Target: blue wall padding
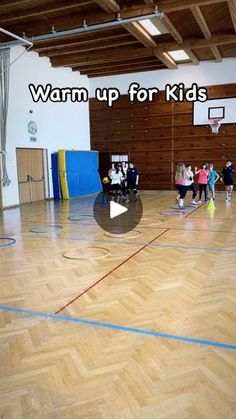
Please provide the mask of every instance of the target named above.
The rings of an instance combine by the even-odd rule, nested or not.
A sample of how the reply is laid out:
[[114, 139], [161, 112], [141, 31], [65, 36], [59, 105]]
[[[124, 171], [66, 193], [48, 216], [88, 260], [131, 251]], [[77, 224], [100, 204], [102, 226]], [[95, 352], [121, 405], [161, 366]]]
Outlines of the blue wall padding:
[[52, 175], [53, 191], [53, 195], [55, 199], [61, 199], [61, 192], [59, 174], [58, 155], [58, 153], [52, 153], [51, 156]]
[[100, 177], [98, 171], [98, 151], [65, 151], [65, 164], [67, 185], [69, 198], [73, 198], [75, 197], [98, 193], [102, 191], [102, 186]]

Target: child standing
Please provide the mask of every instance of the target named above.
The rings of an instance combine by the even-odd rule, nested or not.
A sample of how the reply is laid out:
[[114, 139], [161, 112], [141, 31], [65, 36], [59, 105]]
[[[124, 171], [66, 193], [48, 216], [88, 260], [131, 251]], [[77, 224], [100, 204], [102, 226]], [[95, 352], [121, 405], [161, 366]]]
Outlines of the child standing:
[[179, 194], [179, 200], [178, 198], [179, 203], [179, 207], [182, 208], [184, 207], [184, 199], [186, 195], [188, 188], [189, 182], [185, 165], [184, 163], [178, 163], [176, 170], [175, 179], [175, 185], [177, 190]]
[[[138, 197], [138, 192], [137, 188], [138, 188], [139, 177], [139, 173], [135, 167], [133, 162], [130, 162], [129, 165], [129, 169], [128, 167], [126, 175], [127, 179], [127, 194], [130, 194], [131, 190], [133, 192], [135, 196], [135, 200], [137, 201]], [[126, 200], [127, 204], [129, 202], [129, 198], [127, 196]]]
[[199, 191], [199, 198], [198, 203], [201, 203], [202, 193], [204, 190], [205, 200], [206, 202], [208, 199], [207, 192], [207, 188], [209, 171], [207, 168], [206, 162], [205, 164], [204, 162], [199, 170], [196, 166], [195, 169], [195, 174], [197, 174], [199, 175], [198, 179]]
[[127, 166], [126, 162], [123, 161], [121, 165], [122, 165], [122, 170], [124, 173], [126, 178], [127, 168], [128, 170], [128, 164]]
[[192, 204], [197, 205], [197, 201], [196, 203], [195, 198], [197, 194], [196, 188], [194, 182], [194, 174], [192, 170], [192, 167], [189, 163], [186, 167], [186, 171], [189, 182], [188, 190], [191, 190], [192, 192]]
[[125, 162], [122, 162], [121, 166], [121, 170], [123, 175], [123, 179], [121, 184], [122, 190], [122, 196], [121, 198], [122, 202], [126, 201], [127, 189], [127, 167]]
[[223, 181], [224, 181], [226, 192], [226, 201], [230, 201], [231, 199], [231, 194], [233, 190], [234, 178], [234, 167], [231, 160], [228, 160], [226, 163], [225, 167], [222, 170], [220, 178], [222, 182]]
[[212, 195], [213, 200], [215, 201], [215, 184], [218, 180], [220, 177], [216, 171], [215, 172], [213, 163], [210, 163], [209, 168], [208, 185], [209, 190]]
[[122, 185], [121, 185], [124, 178], [123, 175], [121, 166], [117, 164], [115, 164], [115, 170], [110, 170], [108, 174], [109, 177], [111, 181], [111, 193], [113, 202], [116, 199], [117, 202], [119, 203], [121, 199], [122, 191]]

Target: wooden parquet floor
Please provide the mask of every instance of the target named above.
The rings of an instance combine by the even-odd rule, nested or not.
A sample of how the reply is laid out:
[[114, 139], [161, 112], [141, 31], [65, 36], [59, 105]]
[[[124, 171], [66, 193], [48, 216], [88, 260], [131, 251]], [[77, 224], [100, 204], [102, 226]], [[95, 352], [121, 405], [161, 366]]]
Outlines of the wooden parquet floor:
[[[140, 224], [124, 237], [109, 237], [95, 222], [91, 216], [93, 197], [67, 202], [41, 202], [5, 211], [0, 218], [0, 237], [15, 237], [16, 245], [0, 248], [0, 306], [17, 308], [19, 312], [0, 309], [0, 418], [39, 418], [54, 419], [75, 418], [108, 419], [157, 418], [230, 419], [236, 417], [236, 196], [230, 205], [225, 205], [223, 193], [218, 195], [214, 214], [209, 212], [206, 205], [187, 211], [185, 216], [159, 215], [163, 211], [169, 211], [174, 199], [174, 193], [146, 193], [142, 194], [144, 213]], [[79, 212], [88, 216], [78, 221], [72, 221], [67, 218]], [[74, 323], [68, 320], [75, 318], [88, 320], [88, 324]], [[141, 329], [162, 334], [158, 336], [137, 332]], [[78, 254], [81, 259], [68, 259], [63, 254]], [[20, 309], [37, 311], [39, 315], [27, 314]], [[61, 225], [63, 229], [54, 230], [47, 225]], [[181, 340], [182, 336], [203, 341]], [[226, 343], [233, 347], [221, 347], [216, 343]], [[51, 317], [54, 312], [67, 318]]]

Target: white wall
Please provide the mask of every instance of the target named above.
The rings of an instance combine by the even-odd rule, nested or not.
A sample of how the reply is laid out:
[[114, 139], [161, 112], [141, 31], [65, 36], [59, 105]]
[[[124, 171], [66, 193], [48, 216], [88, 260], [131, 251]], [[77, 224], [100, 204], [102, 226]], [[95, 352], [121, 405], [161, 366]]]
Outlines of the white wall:
[[[50, 82], [54, 87], [83, 87], [90, 90], [90, 96], [94, 97], [94, 92], [97, 87], [117, 87], [122, 94], [126, 94], [130, 83], [137, 82], [143, 87], [157, 87], [162, 91], [167, 83], [171, 84], [184, 82], [187, 88], [194, 82], [202, 86], [232, 83], [236, 83], [236, 59], [226, 59], [222, 63], [204, 62], [197, 66], [191, 65], [182, 65], [176, 70], [164, 70], [90, 79], [66, 68], [52, 68], [47, 58], [39, 58], [37, 53], [30, 52], [25, 54], [12, 65], [10, 76], [10, 95], [8, 119], [7, 150], [7, 157], [8, 171], [11, 181], [10, 186], [3, 188], [3, 206], [19, 204], [16, 158], [16, 147], [29, 147], [48, 148], [49, 166], [50, 168], [50, 153], [62, 148], [90, 150], [89, 111], [88, 103], [55, 103], [51, 102], [45, 103], [34, 103], [28, 88], [29, 83], [45, 85]], [[30, 120], [35, 120], [38, 125], [37, 143], [30, 143], [27, 125]], [[11, 61], [23, 51], [23, 47], [14, 47], [11, 51]], [[50, 192], [52, 197], [52, 186], [50, 177]], [[28, 111], [32, 109], [34, 111], [32, 115]]]
[[[25, 54], [11, 66], [10, 75], [10, 85], [9, 106], [7, 136], [7, 159], [8, 173], [11, 180], [10, 186], [3, 188], [3, 206], [7, 206], [14, 205], [19, 203], [16, 159], [16, 147], [48, 148], [49, 168], [51, 167], [50, 160], [50, 153], [62, 148], [88, 150], [90, 149], [89, 112], [88, 102], [84, 103], [76, 103], [68, 102], [64, 103], [42, 102], [34, 103], [28, 88], [28, 83], [41, 84], [45, 85], [50, 82], [53, 87], [84, 87], [89, 89], [89, 85], [88, 78], [70, 70], [72, 69], [60, 68], [56, 69], [51, 67], [50, 62], [48, 58], [40, 58], [37, 53], [31, 52]], [[28, 131], [28, 121], [35, 120], [38, 126], [37, 143], [30, 142]], [[22, 47], [14, 47], [11, 51], [11, 61], [24, 50]], [[52, 197], [52, 192], [51, 175], [50, 178], [50, 191]], [[28, 113], [32, 108], [33, 114]]]
[[198, 65], [179, 65], [178, 69], [172, 70], [167, 69], [163, 70], [154, 71], [115, 76], [94, 78], [90, 79], [90, 96], [94, 98], [95, 89], [99, 87], [102, 88], [114, 87], [119, 89], [121, 94], [126, 94], [131, 83], [135, 82], [139, 83], [141, 87], [156, 87], [160, 90], [164, 90], [166, 84], [184, 83], [186, 87], [190, 87], [192, 83], [196, 83], [202, 86], [217, 85], [221, 84], [234, 83], [236, 82], [236, 59], [224, 59], [221, 63], [211, 62], [202, 62]]

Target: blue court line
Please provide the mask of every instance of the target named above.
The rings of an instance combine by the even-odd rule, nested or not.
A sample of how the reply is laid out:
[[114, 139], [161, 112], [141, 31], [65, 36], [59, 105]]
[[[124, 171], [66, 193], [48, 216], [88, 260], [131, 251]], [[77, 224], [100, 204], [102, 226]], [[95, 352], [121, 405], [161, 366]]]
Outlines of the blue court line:
[[169, 339], [190, 343], [223, 348], [234, 350], [236, 350], [236, 345], [220, 342], [188, 337], [179, 335], [175, 335], [153, 331], [152, 330], [140, 329], [103, 322], [95, 321], [73, 317], [43, 312], [35, 311], [0, 305], [0, 310], [18, 313], [25, 314], [30, 316], [34, 316], [47, 318], [55, 320], [64, 321], [83, 324], [91, 326], [96, 326], [104, 328], [133, 333], [140, 334]]
[[[207, 247], [195, 246], [176, 244], [167, 244], [169, 243], [164, 244], [156, 243], [148, 244], [148, 242], [133, 242], [121, 240], [118, 241], [114, 240], [89, 239], [88, 239], [73, 237], [61, 237], [57, 235], [55, 238], [61, 240], [68, 240], [85, 242], [104, 243], [119, 244], [123, 244], [141, 246], [148, 245], [148, 247], [152, 247], [171, 248], [191, 250], [202, 251], [214, 252], [229, 253], [236, 253], [236, 249], [229, 249], [221, 248]], [[31, 236], [23, 235], [19, 236], [20, 238], [24, 237], [25, 238], [31, 238], [33, 237], [49, 239], [51, 238], [51, 235], [47, 237], [45, 232], [42, 237], [37, 234], [37, 236]]]
[[218, 248], [204, 247], [192, 246], [184, 245], [166, 244], [160, 244], [156, 243], [158, 244], [151, 244], [150, 246], [156, 247], [169, 248], [183, 249], [192, 250], [199, 250], [211, 252], [232, 253], [236, 253], [236, 249], [230, 249]]

